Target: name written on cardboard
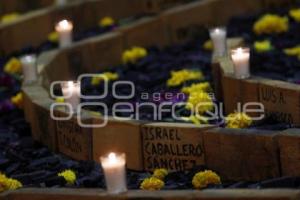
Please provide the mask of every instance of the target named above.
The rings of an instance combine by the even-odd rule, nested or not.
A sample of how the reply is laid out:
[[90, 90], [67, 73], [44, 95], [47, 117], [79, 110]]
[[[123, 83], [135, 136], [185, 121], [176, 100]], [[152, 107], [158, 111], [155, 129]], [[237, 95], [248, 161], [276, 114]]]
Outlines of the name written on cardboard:
[[[283, 90], [274, 88], [272, 87], [267, 86], [265, 87], [261, 87], [260, 90], [260, 96], [262, 103], [268, 103], [266, 104], [265, 105], [265, 112], [267, 117], [272, 117], [278, 120], [278, 121], [290, 123], [294, 123], [293, 113], [297, 110], [293, 109], [284, 109], [285, 111], [281, 111], [284, 110], [281, 108], [286, 107], [287, 107], [291, 106], [287, 103], [288, 101], [285, 93]], [[290, 96], [291, 99], [294, 96]], [[294, 98], [298, 98], [296, 95]]]
[[[188, 134], [181, 133], [181, 129], [165, 127], [160, 127], [144, 126], [142, 129], [143, 138], [143, 142], [144, 164], [146, 169], [151, 170], [158, 168], [166, 168], [170, 170], [185, 170], [193, 167], [199, 164], [203, 161], [203, 148], [201, 142], [198, 138], [199, 138], [199, 133], [195, 132]], [[195, 137], [192, 135], [195, 134]]]
[[80, 138], [76, 137], [82, 132], [82, 128], [76, 123], [78, 122], [70, 121], [57, 121], [56, 123], [59, 140], [59, 144], [63, 146], [72, 152], [76, 152], [78, 153], [82, 152], [82, 143], [80, 140]]

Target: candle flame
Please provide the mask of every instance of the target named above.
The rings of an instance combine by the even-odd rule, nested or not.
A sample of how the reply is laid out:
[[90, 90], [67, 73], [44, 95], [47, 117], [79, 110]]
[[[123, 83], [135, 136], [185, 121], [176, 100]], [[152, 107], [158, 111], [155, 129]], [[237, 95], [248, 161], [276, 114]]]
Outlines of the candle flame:
[[112, 152], [110, 153], [109, 153], [108, 157], [109, 161], [113, 163], [116, 162], [116, 154]]
[[68, 80], [67, 85], [69, 88], [74, 87], [74, 82], [73, 81], [69, 81]]
[[243, 50], [240, 46], [238, 49], [237, 47], [236, 53], [241, 54], [243, 53]]
[[246, 48], [239, 47], [239, 48], [232, 50], [232, 55], [242, 55], [248, 53], [249, 50]]
[[63, 20], [59, 22], [59, 26], [61, 26], [63, 28], [67, 28], [69, 24], [70, 23], [66, 20]]
[[65, 19], [61, 20], [61, 21], [57, 23], [56, 27], [57, 31], [71, 30], [73, 29], [73, 25], [72, 22], [69, 21]]
[[36, 60], [36, 56], [33, 54], [28, 54], [30, 55], [26, 55], [20, 58], [21, 62], [35, 62]]

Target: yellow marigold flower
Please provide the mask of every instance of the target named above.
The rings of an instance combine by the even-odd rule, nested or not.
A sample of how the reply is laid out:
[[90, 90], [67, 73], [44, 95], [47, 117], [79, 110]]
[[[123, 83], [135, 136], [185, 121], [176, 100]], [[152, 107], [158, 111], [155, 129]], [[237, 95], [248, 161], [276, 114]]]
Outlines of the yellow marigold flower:
[[6, 190], [15, 190], [20, 188], [23, 187], [22, 183], [17, 180], [9, 178], [7, 178], [5, 185], [6, 186]]
[[11, 102], [16, 106], [21, 109], [22, 107], [23, 109], [23, 94], [20, 92], [15, 95], [16, 96], [11, 97]]
[[95, 85], [99, 85], [103, 80], [104, 79], [103, 76], [107, 79], [107, 81], [113, 81], [118, 79], [119, 77], [120, 76], [116, 73], [109, 72], [105, 72], [101, 74], [102, 76], [93, 76], [91, 82], [91, 84], [95, 86]]
[[2, 16], [0, 21], [2, 22], [0, 23], [9, 23], [15, 21], [18, 17], [19, 19], [20, 14], [16, 12], [8, 14], [7, 14], [3, 16]]
[[22, 71], [22, 65], [19, 59], [16, 58], [15, 57], [11, 58], [5, 65], [4, 68], [4, 72], [9, 73], [7, 74], [12, 74], [21, 73]]
[[208, 124], [208, 121], [206, 117], [200, 116], [199, 117], [194, 115], [193, 115], [189, 117], [190, 121], [194, 123], [195, 125]]
[[288, 17], [281, 17], [277, 15], [269, 14], [267, 14], [263, 16], [257, 21], [256, 21], [253, 27], [254, 32], [257, 34], [265, 34], [278, 33], [287, 32], [289, 28], [289, 22]]
[[58, 173], [58, 176], [60, 176], [64, 178], [67, 182], [68, 184], [72, 184], [73, 185], [75, 183], [76, 179], [76, 175], [74, 171], [72, 170], [66, 170], [60, 173]]
[[271, 42], [269, 40], [265, 40], [263, 41], [257, 41], [254, 43], [254, 47], [257, 52], [266, 52], [272, 50], [272, 47], [273, 49]]
[[300, 57], [300, 45], [297, 45], [297, 46], [290, 48], [288, 48], [284, 49], [284, 53], [289, 56], [296, 56]]
[[104, 27], [106, 27], [114, 25], [115, 23], [114, 19], [110, 17], [103, 17], [99, 22], [99, 26]]
[[297, 22], [300, 22], [300, 9], [293, 9], [289, 11], [289, 15]]
[[200, 114], [202, 114], [206, 112], [206, 111], [210, 111], [213, 110], [214, 107], [212, 98], [211, 97], [208, 93], [204, 92], [195, 92], [190, 94], [187, 103], [188, 103], [186, 106], [187, 109], [192, 110], [192, 109], [196, 112]]
[[47, 39], [48, 37], [48, 40], [54, 43], [58, 42], [59, 36], [57, 32], [56, 31], [52, 31], [54, 32], [49, 33]]
[[133, 63], [133, 64], [140, 59], [146, 57], [148, 53], [146, 49], [141, 47], [134, 47], [132, 48], [127, 50], [123, 52], [122, 59], [123, 63]]
[[206, 171], [199, 172], [195, 174], [192, 180], [192, 182], [193, 186], [197, 189], [201, 189], [205, 188], [209, 185], [217, 185], [221, 184], [221, 180], [219, 176], [214, 172], [210, 170], [204, 170]]
[[226, 118], [226, 127], [229, 128], [246, 128], [248, 127], [252, 124], [252, 120], [250, 116], [249, 117], [246, 113], [238, 112], [234, 112], [236, 113], [229, 114]]
[[189, 94], [195, 92], [202, 92], [200, 91], [206, 92], [211, 90], [211, 87], [209, 83], [207, 82], [203, 82], [205, 83], [200, 83], [192, 84], [191, 86], [185, 87], [182, 88], [181, 91], [182, 92], [186, 94]]
[[6, 190], [6, 184], [5, 186], [7, 178], [5, 175], [4, 175], [0, 173], [0, 193]]
[[163, 188], [164, 186], [164, 182], [161, 180], [155, 177], [152, 177], [144, 179], [140, 186], [141, 189], [146, 190], [154, 191], [155, 190], [159, 190]]
[[172, 71], [171, 73], [171, 77], [172, 78], [168, 79], [167, 84], [169, 87], [178, 86], [187, 81], [192, 80], [200, 80], [204, 78], [204, 77], [201, 71], [196, 71], [184, 69], [183, 70], [177, 71]]
[[59, 97], [55, 99], [55, 102], [58, 103], [64, 103], [65, 101], [66, 100], [62, 97]]
[[207, 50], [213, 50], [213, 44], [211, 40], [208, 40], [203, 44], [203, 48]]
[[153, 173], [153, 177], [157, 178], [161, 180], [165, 180], [164, 179], [168, 174], [168, 170], [164, 168], [160, 168], [162, 169], [155, 169]]
[[15, 190], [22, 187], [23, 186], [22, 183], [15, 179], [8, 178], [3, 174], [0, 173], [0, 192], [2, 192], [8, 190]]

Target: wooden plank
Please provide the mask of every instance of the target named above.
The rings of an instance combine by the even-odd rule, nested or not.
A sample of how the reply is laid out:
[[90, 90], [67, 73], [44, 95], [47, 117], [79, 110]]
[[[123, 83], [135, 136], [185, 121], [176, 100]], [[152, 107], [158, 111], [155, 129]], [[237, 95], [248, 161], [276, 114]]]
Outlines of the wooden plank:
[[22, 89], [24, 96], [24, 111], [26, 120], [30, 123], [31, 127], [32, 136], [34, 140], [38, 141], [47, 146], [52, 150], [55, 151], [57, 150], [57, 141], [55, 128], [55, 124], [53, 120], [50, 115], [50, 109], [49, 111], [50, 106], [53, 102], [49, 97], [47, 91], [43, 88], [37, 85], [33, 85], [29, 86], [24, 86]]
[[42, 71], [40, 73], [41, 78], [43, 87], [50, 91], [50, 85], [53, 81], [57, 81], [70, 80], [72, 76], [71, 77], [72, 74], [69, 69], [67, 57], [65, 52], [56, 51], [54, 52], [49, 52], [49, 56], [47, 52], [43, 54], [42, 55], [46, 63], [44, 67], [42, 67]]
[[92, 73], [97, 72], [106, 68], [109, 66], [113, 66], [121, 62], [121, 57], [123, 50], [123, 39], [121, 33], [108, 33], [97, 37], [92, 38], [79, 42], [75, 44], [70, 48], [65, 49], [54, 52], [50, 52], [43, 55], [44, 59], [47, 64], [43, 67], [44, 69], [41, 73], [43, 81], [43, 85], [47, 88], [49, 88], [50, 83], [54, 81], [70, 80], [71, 79], [76, 80], [80, 74], [85, 73]]
[[158, 13], [163, 10], [176, 6], [178, 6], [192, 2], [192, 0], [143, 0], [144, 6], [146, 10], [146, 12], [153, 13]]
[[174, 43], [183, 42], [194, 37], [200, 36], [206, 34], [207, 34], [207, 29], [208, 25], [212, 23], [213, 19], [212, 12], [211, 0], [203, 0], [199, 2], [198, 1], [193, 3], [171, 9], [166, 11], [161, 14], [165, 24], [167, 34], [169, 35], [170, 39], [169, 43]]
[[[255, 102], [259, 102], [258, 89], [261, 78], [255, 77], [249, 79], [241, 80], [237, 79], [232, 75], [224, 75], [222, 78], [222, 89], [224, 105], [225, 109], [225, 113], [228, 114], [232, 113], [238, 109], [239, 104], [242, 106], [246, 104], [246, 103]], [[246, 113], [251, 116], [255, 116], [255, 114], [253, 113]]]
[[182, 42], [192, 38], [196, 36], [203, 35], [207, 35], [207, 28], [213, 26], [222, 25], [226, 24], [228, 20], [232, 17], [236, 15], [242, 14], [251, 13], [258, 10], [262, 8], [261, 1], [249, 0], [239, 1], [241, 0], [203, 0], [203, 1], [192, 3], [182, 6], [171, 9], [167, 11], [162, 14], [166, 24], [167, 30], [171, 36], [171, 43]]
[[237, 129], [215, 128], [217, 129], [211, 129], [205, 132], [203, 136], [204, 138], [204, 146], [206, 162], [207, 167], [219, 173], [223, 180], [259, 181], [274, 177], [280, 176], [278, 156], [278, 148], [274, 139], [275, 132], [257, 130]]
[[[84, 128], [79, 125], [77, 119], [76, 115], [69, 120], [55, 120], [56, 130], [58, 145], [58, 151], [74, 159], [79, 160], [92, 160], [92, 128]], [[82, 121], [87, 124], [92, 124], [92, 119], [88, 116], [87, 116], [82, 113], [81, 116]], [[68, 115], [60, 110], [55, 110], [54, 114], [57, 117], [65, 117]]]
[[[253, 102], [259, 102], [259, 86], [260, 82], [264, 82], [266, 79], [260, 77], [256, 77], [252, 76], [247, 79], [236, 79], [233, 74], [233, 65], [232, 61], [228, 58], [219, 59], [219, 64], [214, 64], [213, 66], [218, 69], [221, 77], [221, 86], [222, 90], [219, 95], [223, 101], [225, 109], [225, 113], [228, 114], [235, 112], [238, 108], [239, 104], [242, 106], [248, 103]], [[253, 117], [257, 116], [257, 113], [246, 113]], [[258, 107], [254, 106], [249, 106], [248, 109], [258, 109]]]
[[[0, 25], [0, 49], [3, 54], [8, 54], [12, 52], [17, 51], [27, 46], [31, 45], [35, 46], [39, 44], [46, 39], [48, 34], [53, 30], [53, 26], [51, 23], [51, 17], [48, 12], [46, 8], [42, 10], [35, 11], [24, 15], [20, 18], [13, 22], [9, 24], [4, 24]], [[32, 37], [33, 34], [36, 37]], [[26, 30], [26, 32], [23, 31]]]
[[288, 7], [297, 5], [297, 0], [263, 0], [262, 2], [265, 9], [273, 9], [284, 8], [282, 7], [288, 8]]
[[[222, 85], [223, 87], [222, 78], [226, 72], [227, 73], [229, 73], [223, 70], [224, 66], [223, 65], [221, 70], [221, 63], [225, 62], [227, 65], [228, 58], [220, 57], [213, 57], [212, 64], [212, 69], [213, 81], [215, 97], [220, 101], [223, 101], [223, 94]], [[228, 52], [232, 49], [242, 46], [243, 46], [244, 42], [243, 38], [228, 38], [227, 41]]]
[[221, 0], [216, 0], [218, 1], [213, 1], [211, 2], [211, 6], [213, 7], [212, 11], [213, 15], [213, 22], [210, 26], [218, 26], [226, 24], [233, 16], [237, 16], [243, 14], [253, 14], [253, 12], [257, 12], [263, 8], [262, 1], [260, 0], [242, 0], [244, 1], [236, 0], [225, 0], [227, 1]]
[[[47, 35], [54, 30], [54, 25], [60, 20], [64, 18], [72, 20], [74, 24], [74, 31], [80, 31], [85, 30], [88, 28], [98, 26], [98, 23], [101, 18], [106, 16], [110, 16], [117, 20], [135, 16], [143, 13], [142, 4], [140, 0], [90, 0], [86, 1], [73, 1], [62, 7], [55, 6], [25, 14], [21, 18], [10, 24], [4, 24], [0, 25], [0, 52], [3, 54], [8, 54], [10, 53], [31, 45], [36, 46], [43, 42], [47, 39]], [[23, 30], [27, 30], [25, 34]], [[35, 38], [31, 36], [35, 34]]]
[[143, 7], [143, 4], [141, 0], [101, 0], [103, 1], [95, 0], [89, 0], [89, 3], [86, 3], [89, 5], [90, 9], [89, 11], [93, 13], [94, 18], [97, 20], [97, 24], [102, 17], [109, 16], [113, 18], [118, 20], [130, 17], [136, 16], [142, 14], [146, 12]]
[[14, 12], [17, 12], [22, 13], [49, 6], [53, 4], [53, 0], [22, 0], [24, 1], [16, 0], [1, 0], [0, 3], [0, 16], [6, 14]]
[[[110, 118], [106, 126], [99, 128], [93, 128], [93, 157], [96, 162], [100, 162], [99, 161], [100, 156], [105, 155], [110, 152], [122, 152], [126, 154], [126, 159], [127, 167], [131, 169], [138, 170], [143, 170], [141, 142], [140, 127], [140, 123], [132, 121], [125, 122], [127, 121], [118, 121]], [[98, 125], [103, 123], [103, 118], [99, 117], [94, 117], [94, 124]]]
[[88, 39], [73, 45], [73, 47], [65, 50], [63, 54], [67, 61], [67, 66], [69, 70], [70, 77], [77, 78], [80, 74], [85, 73], [90, 73], [97, 72], [106, 68], [109, 66], [113, 66], [119, 64], [121, 61], [121, 57], [123, 50], [123, 44], [122, 35], [119, 33], [108, 33], [97, 37]]
[[203, 132], [208, 129], [213, 127], [211, 126], [195, 126], [191, 124], [160, 123], [148, 123], [141, 126], [142, 141], [143, 149], [142, 148], [144, 161], [143, 161], [145, 170], [153, 170], [159, 168], [165, 168], [172, 171], [182, 171], [190, 169], [196, 166], [203, 165], [205, 164], [204, 159]]
[[91, 59], [92, 61], [92, 65], [84, 65], [84, 71], [89, 73], [96, 72], [100, 70], [102, 70], [110, 66], [114, 66], [121, 63], [122, 53], [124, 49], [122, 37], [122, 34], [118, 33], [109, 33], [96, 38], [89, 40], [90, 55], [86, 55], [85, 60]]
[[43, 99], [39, 99], [39, 101], [32, 102], [34, 103], [34, 108], [33, 113], [34, 117], [32, 122], [31, 124], [32, 134], [33, 134], [39, 137], [38, 141], [39, 141], [53, 151], [56, 152], [58, 148], [57, 143], [56, 126], [55, 121], [51, 118], [49, 106], [54, 102], [49, 99], [50, 98], [45, 98]]
[[131, 190], [126, 193], [122, 194], [114, 195], [109, 195], [102, 190], [98, 189], [53, 189], [23, 189], [12, 192], [8, 194], [10, 200], [18, 200], [22, 199], [27, 200], [44, 200], [51, 199], [62, 200], [66, 199], [79, 200], [118, 200], [122, 199], [135, 200], [149, 199], [158, 200], [179, 200], [183, 199], [198, 200], [226, 200], [230, 199], [247, 200], [292, 200], [299, 199], [300, 195], [298, 190], [284, 189], [267, 189], [263, 190], [243, 189], [213, 189], [197, 191], [198, 190], [177, 190], [167, 191], [169, 190], [161, 191], [151, 191]]
[[280, 153], [281, 169], [283, 177], [284, 176], [300, 176], [300, 129], [287, 129], [289, 130], [284, 131], [279, 135], [276, 138], [278, 142]]
[[36, 111], [36, 104], [39, 103], [43, 103], [44, 100], [48, 98], [48, 94], [43, 88], [38, 85], [28, 85], [22, 87], [22, 91], [24, 96], [24, 113], [26, 121], [29, 122], [32, 128], [32, 135], [33, 139], [37, 141], [41, 141], [41, 137], [39, 132], [35, 131], [36, 130], [32, 127], [35, 126], [37, 124], [36, 119], [36, 115], [35, 117]]
[[265, 111], [267, 116], [273, 116], [280, 121], [295, 124], [300, 126], [300, 90], [299, 85], [289, 83], [281, 81], [269, 80], [265, 80], [259, 84], [259, 100], [265, 107]]
[[166, 45], [168, 40], [167, 36], [164, 30], [164, 24], [161, 18], [159, 17], [146, 17], [148, 18], [143, 18], [129, 25], [128, 25], [118, 28], [118, 32], [119, 31], [123, 34], [125, 46], [127, 48], [129, 48], [133, 46], [141, 46], [146, 47], [154, 45], [162, 47]]

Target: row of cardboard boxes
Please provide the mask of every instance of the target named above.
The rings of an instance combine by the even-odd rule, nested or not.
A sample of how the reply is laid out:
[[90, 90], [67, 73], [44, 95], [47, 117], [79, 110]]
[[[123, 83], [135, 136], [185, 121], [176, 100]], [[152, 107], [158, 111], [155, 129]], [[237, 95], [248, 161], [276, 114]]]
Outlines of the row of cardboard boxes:
[[[158, 13], [164, 9], [180, 4], [191, 2], [192, 0], [114, 0], [71, 0], [64, 6], [50, 6], [51, 2], [45, 3], [49, 6], [24, 14], [15, 21], [11, 23], [0, 24], [0, 51], [2, 55], [6, 55], [30, 45], [35, 46], [43, 42], [47, 39], [47, 35], [53, 31], [56, 23], [63, 19], [73, 20], [75, 31], [82, 31], [92, 27], [98, 26], [99, 20], [104, 17], [109, 16], [116, 20], [119, 20], [142, 15], [151, 15]], [[41, 1], [30, 3], [32, 4], [44, 4], [45, 2]], [[23, 1], [17, 1], [16, 4], [22, 4]], [[198, 2], [201, 0], [193, 0], [194, 2]], [[27, 1], [26, 5], [29, 4]]]
[[[48, 34], [54, 30], [55, 23], [64, 18], [72, 20], [74, 24], [75, 31], [80, 31], [97, 25], [100, 19], [106, 16], [109, 16], [117, 20], [143, 14], [161, 13], [164, 8], [168, 8], [181, 3], [183, 5], [172, 8], [167, 11], [162, 13], [162, 19], [165, 20], [164, 16], [172, 18], [172, 22], [168, 24], [168, 29], [178, 29], [171, 37], [172, 42], [176, 39], [182, 39], [203, 33], [203, 26], [224, 24], [231, 16], [246, 13], [250, 13], [259, 9], [263, 9], [273, 7], [277, 7], [290, 5], [296, 2], [295, 0], [276, 0], [250, 1], [228, 0], [224, 1], [214, 0], [143, 0], [75, 0], [70, 2], [65, 6], [61, 7], [53, 6], [31, 12], [25, 14], [13, 23], [5, 24], [0, 25], [0, 55], [6, 55], [19, 50], [27, 46], [35, 46], [46, 40]], [[164, 34], [165, 33], [155, 31], [156, 35]], [[180, 26], [189, 27], [180, 29]]]
[[[41, 141], [54, 150], [78, 160], [94, 160], [98, 162], [100, 156], [112, 151], [119, 152], [126, 152], [128, 168], [138, 170], [151, 170], [162, 167], [177, 171], [190, 169], [197, 165], [204, 165], [218, 172], [224, 180], [242, 180], [257, 181], [273, 177], [288, 175], [298, 176], [300, 167], [299, 159], [300, 155], [300, 129], [290, 129], [283, 131], [269, 131], [250, 129], [235, 129], [219, 128], [212, 126], [196, 126], [191, 124], [165, 123], [157, 123], [134, 121], [120, 121], [109, 118], [106, 125], [102, 128], [84, 128], [79, 125], [77, 115], [69, 120], [55, 120], [51, 118], [49, 107], [52, 102], [43, 88], [34, 85], [23, 88], [26, 95], [26, 117], [31, 123], [34, 139]], [[104, 122], [104, 118], [86, 110], [80, 117], [84, 124], [98, 125]], [[53, 113], [58, 117], [66, 117], [65, 113], [59, 109]]]
[[[119, 63], [123, 50], [133, 45], [139, 45], [144, 46], [156, 44], [162, 46], [187, 39], [195, 29], [201, 31], [203, 26], [214, 24], [217, 20], [213, 13], [219, 13], [223, 21], [235, 14], [244, 13], [264, 8], [265, 4], [260, 1], [246, 0], [242, 2], [238, 0], [204, 0], [167, 11], [157, 17], [146, 18], [126, 27], [122, 27], [122, 31], [107, 34], [78, 43], [67, 49], [49, 53], [44, 55], [45, 60], [39, 64], [41, 81], [36, 85], [22, 87], [25, 97], [25, 112], [26, 118], [31, 124], [34, 139], [40, 141], [54, 150], [80, 160], [92, 160], [99, 161], [99, 156], [110, 151], [121, 151], [127, 153], [127, 163], [129, 168], [139, 170], [149, 170], [159, 167], [164, 167], [174, 170], [184, 170], [196, 165], [204, 164], [209, 168], [219, 172], [223, 179], [238, 180], [258, 180], [285, 175], [298, 175], [300, 166], [299, 157], [299, 142], [298, 129], [293, 129], [280, 132], [276, 132], [236, 129], [238, 130], [217, 128], [210, 126], [199, 127], [192, 125], [165, 123], [145, 123], [137, 121], [124, 122], [110, 119], [104, 128], [83, 128], [79, 126], [76, 119], [61, 121], [53, 120], [50, 115], [50, 105], [54, 102], [49, 97], [48, 89], [51, 82], [57, 80], [64, 80], [73, 78], [83, 72], [94, 72], [101, 69], [96, 66], [110, 66]], [[103, 119], [93, 113], [88, 112], [83, 118], [88, 124], [99, 124]], [[59, 115], [64, 115], [63, 112], [57, 111]], [[229, 13], [233, 8], [236, 12]]]

